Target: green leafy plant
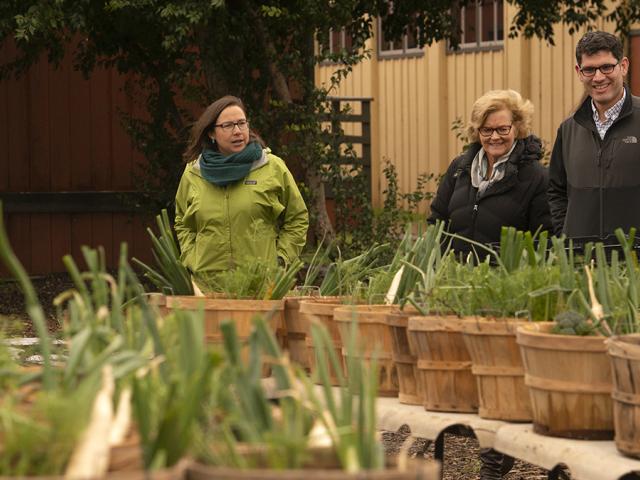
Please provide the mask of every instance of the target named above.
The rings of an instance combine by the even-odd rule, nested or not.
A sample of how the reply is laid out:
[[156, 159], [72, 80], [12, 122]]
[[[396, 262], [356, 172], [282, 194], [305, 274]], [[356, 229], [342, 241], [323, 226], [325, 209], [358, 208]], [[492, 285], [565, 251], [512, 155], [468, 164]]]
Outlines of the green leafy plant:
[[594, 325], [590, 322], [588, 318], [572, 310], [568, 310], [560, 313], [554, 317], [555, 324], [551, 332], [558, 334], [583, 336], [595, 334], [595, 330]]
[[277, 300], [283, 298], [293, 287], [297, 280], [297, 274], [303, 265], [299, 259], [295, 259], [289, 264], [283, 267], [269, 265], [262, 261], [257, 260], [239, 265], [235, 268], [210, 274], [202, 273], [195, 275], [196, 281], [202, 288], [205, 295], [220, 296], [226, 298], [237, 299]]
[[435, 193], [428, 188], [437, 182], [434, 174], [421, 173], [417, 178], [415, 190], [408, 192], [401, 192], [398, 183], [398, 177], [395, 165], [387, 160], [383, 168], [386, 186], [382, 193], [383, 200], [381, 208], [373, 210], [371, 206], [371, 199], [367, 196], [369, 178], [358, 170], [358, 174], [341, 175], [339, 182], [331, 183], [335, 196], [338, 224], [336, 228], [338, 245], [345, 255], [354, 256], [364, 251], [373, 244], [388, 244], [390, 248], [381, 259], [381, 263], [389, 263], [403, 236], [407, 224], [418, 225], [425, 222], [426, 218], [422, 212], [426, 202], [432, 198]]

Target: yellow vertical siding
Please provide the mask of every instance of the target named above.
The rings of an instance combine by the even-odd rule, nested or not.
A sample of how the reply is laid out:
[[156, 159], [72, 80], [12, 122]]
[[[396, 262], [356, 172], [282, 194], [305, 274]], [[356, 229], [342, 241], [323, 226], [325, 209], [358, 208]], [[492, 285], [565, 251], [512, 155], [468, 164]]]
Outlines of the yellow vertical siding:
[[[556, 26], [554, 47], [539, 39], [505, 38], [502, 48], [486, 51], [450, 53], [443, 42], [424, 48], [424, 56], [378, 59], [375, 47], [371, 59], [357, 66], [334, 95], [372, 97], [372, 169], [374, 202], [379, 205], [385, 185], [381, 175], [385, 160], [391, 161], [397, 168], [400, 188], [405, 192], [415, 189], [417, 176], [422, 173], [442, 173], [461, 150], [462, 144], [450, 128], [457, 117], [467, 122], [474, 101], [487, 90], [509, 88], [517, 90], [534, 103], [535, 110], [532, 129], [551, 150], [558, 125], [575, 109], [582, 97], [583, 89], [574, 70], [575, 60], [574, 53], [576, 44], [583, 32], [570, 35], [565, 27]], [[316, 68], [316, 79], [319, 84], [327, 82], [333, 67], [328, 65]], [[515, 10], [513, 6], [506, 4], [504, 26], [507, 33]], [[598, 27], [610, 31], [614, 27], [601, 21]], [[369, 46], [376, 46], [373, 39]]]

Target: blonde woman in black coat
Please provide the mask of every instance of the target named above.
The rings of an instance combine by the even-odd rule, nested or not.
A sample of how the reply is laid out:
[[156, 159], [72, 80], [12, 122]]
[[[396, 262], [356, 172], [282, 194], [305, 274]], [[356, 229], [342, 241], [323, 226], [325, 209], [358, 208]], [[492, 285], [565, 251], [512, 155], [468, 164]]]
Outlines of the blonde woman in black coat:
[[[502, 226], [512, 226], [520, 230], [551, 230], [551, 222], [546, 193], [548, 182], [548, 170], [540, 162], [542, 155], [540, 138], [530, 134], [533, 105], [514, 90], [494, 90], [486, 93], [474, 103], [467, 133], [472, 143], [466, 151], [452, 162], [442, 180], [431, 206], [430, 222], [441, 220], [447, 222], [449, 231], [481, 243], [499, 242]], [[456, 238], [453, 242], [453, 249], [465, 253], [472, 251], [471, 244]]]

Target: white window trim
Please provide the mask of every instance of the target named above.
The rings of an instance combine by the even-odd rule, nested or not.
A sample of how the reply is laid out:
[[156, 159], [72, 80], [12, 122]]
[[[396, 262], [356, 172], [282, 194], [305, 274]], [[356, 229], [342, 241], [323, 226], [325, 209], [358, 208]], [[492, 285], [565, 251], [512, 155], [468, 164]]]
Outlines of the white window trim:
[[[390, 50], [382, 50], [382, 21], [379, 17], [377, 20], [377, 42], [376, 40], [378, 57], [379, 59], [398, 58], [406, 58], [424, 56], [424, 48], [420, 48], [419, 46], [410, 48], [407, 46], [408, 42], [408, 35], [403, 35], [401, 42], [402, 42], [402, 49], [395, 48]], [[397, 40], [393, 42], [394, 48], [399, 41]]]
[[[501, 49], [504, 45], [504, 17], [503, 20], [503, 40], [497, 40], [498, 29], [494, 28], [494, 40], [484, 41], [481, 40], [482, 30], [482, 16], [480, 10], [480, 0], [475, 0], [476, 18], [476, 41], [472, 42], [461, 42], [458, 50], [448, 49], [451, 53]], [[466, 7], [465, 5], [461, 10], [460, 16], [461, 20], [460, 28], [463, 35], [465, 31]], [[498, 5], [494, 0], [493, 7], [493, 21], [495, 26], [497, 27], [498, 23]], [[504, 14], [504, 0], [503, 2], [503, 16]]]

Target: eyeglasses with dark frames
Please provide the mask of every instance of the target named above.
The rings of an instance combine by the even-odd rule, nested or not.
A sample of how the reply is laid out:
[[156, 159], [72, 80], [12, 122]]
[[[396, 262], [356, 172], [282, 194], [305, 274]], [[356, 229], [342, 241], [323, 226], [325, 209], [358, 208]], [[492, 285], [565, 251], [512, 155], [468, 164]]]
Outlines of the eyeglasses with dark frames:
[[237, 126], [240, 131], [246, 131], [249, 127], [249, 123], [246, 119], [242, 119], [235, 122], [225, 122], [218, 124], [213, 125], [220, 128], [226, 132], [231, 132]]
[[490, 137], [495, 131], [499, 135], [504, 136], [508, 135], [511, 131], [512, 125], [506, 126], [500, 126], [495, 128], [485, 127], [480, 127], [477, 131], [484, 137]]
[[618, 62], [614, 64], [605, 64], [598, 66], [594, 66], [580, 67], [579, 71], [586, 77], [591, 77], [595, 76], [596, 72], [599, 70], [602, 74], [607, 75], [612, 73], [617, 65], [620, 63]]

